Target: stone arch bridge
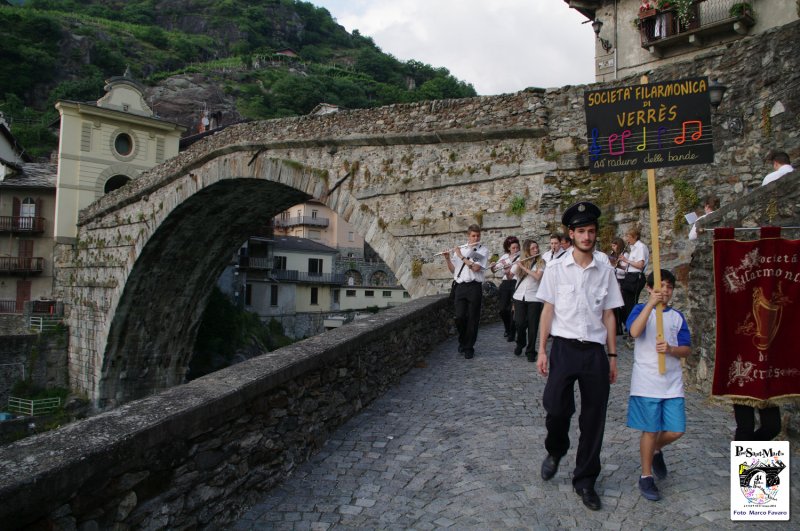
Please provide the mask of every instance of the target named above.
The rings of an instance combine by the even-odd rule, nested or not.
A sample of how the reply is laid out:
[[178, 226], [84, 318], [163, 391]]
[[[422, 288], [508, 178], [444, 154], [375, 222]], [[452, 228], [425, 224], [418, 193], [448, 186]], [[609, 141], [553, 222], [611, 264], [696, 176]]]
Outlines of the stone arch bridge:
[[[450, 282], [446, 267], [433, 254], [465, 241], [465, 228], [475, 221], [484, 228], [484, 240], [496, 252], [507, 234], [544, 239], [558, 224], [563, 207], [580, 199], [591, 199], [604, 207], [599, 238], [606, 243], [632, 225], [649, 226], [647, 186], [641, 172], [588, 175], [582, 86], [546, 90], [534, 89], [507, 95], [420, 103], [243, 124], [220, 131], [87, 208], [79, 217], [79, 242], [57, 250], [55, 292], [68, 305], [70, 334], [69, 366], [71, 387], [82, 390], [102, 409], [182, 383], [208, 292], [233, 252], [273, 215], [308, 197], [319, 199], [356, 227], [414, 297], [443, 291]], [[725, 206], [761, 185], [765, 147], [779, 147], [797, 159], [797, 80], [789, 76], [764, 76], [765, 63], [775, 72], [798, 71], [797, 45], [800, 21], [757, 36], [737, 41], [719, 52], [695, 57], [690, 61], [668, 64], [650, 73], [651, 83], [700, 75], [735, 80], [725, 105], [742, 111], [746, 127], [739, 136], [726, 129], [725, 112], [712, 114], [715, 161], [711, 164], [657, 170], [662, 267], [674, 269], [685, 294], [691, 293], [689, 271], [695, 244], [688, 241], [683, 216], [706, 194], [716, 194]], [[621, 79], [614, 86], [637, 84], [638, 79]]]
[[[403, 286], [415, 297], [441, 291], [449, 276], [442, 262], [432, 261], [434, 253], [463, 241], [466, 226], [476, 222], [485, 227], [484, 239], [495, 251], [508, 233], [547, 234], [548, 228], [541, 204], [560, 171], [586, 171], [580, 144], [583, 122], [577, 113], [565, 113], [554, 127], [551, 107], [578, 108], [582, 93], [569, 89], [547, 93], [541, 89], [502, 96], [431, 102], [235, 125], [207, 138], [123, 188], [108, 195], [81, 212], [77, 243], [56, 249], [56, 295], [68, 304], [70, 385], [86, 393], [98, 408], [107, 408], [183, 382], [199, 322], [213, 284], [240, 244], [283, 209], [309, 198], [318, 198], [354, 226], [392, 269]], [[524, 198], [525, 212], [508, 213], [513, 198]], [[561, 205], [551, 201], [550, 211], [556, 212]]]

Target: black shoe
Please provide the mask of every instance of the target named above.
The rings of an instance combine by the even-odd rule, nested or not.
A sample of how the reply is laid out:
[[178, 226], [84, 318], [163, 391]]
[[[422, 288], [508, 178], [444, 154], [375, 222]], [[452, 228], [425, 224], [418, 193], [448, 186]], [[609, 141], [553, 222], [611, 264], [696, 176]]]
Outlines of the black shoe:
[[462, 355], [464, 354], [465, 350], [463, 346], [459, 345], [458, 349], [458, 353]]
[[535, 360], [535, 355], [531, 353], [527, 353], [526, 356], [528, 362], [534, 362]]
[[591, 510], [596, 511], [601, 509], [601, 502], [599, 497], [594, 488], [595, 487], [588, 487], [586, 488], [576, 488], [575, 490], [578, 495], [581, 496], [584, 505]]
[[508, 338], [509, 337], [509, 333], [510, 332], [506, 331], [504, 333], [504, 338]]
[[523, 346], [522, 346], [518, 344], [515, 348], [514, 353], [514, 355], [519, 356], [522, 354]]
[[515, 340], [515, 334], [510, 334], [506, 336], [507, 342], [514, 342]]
[[560, 460], [560, 458], [556, 458], [549, 454], [542, 463], [541, 468], [541, 476], [543, 480], [549, 480], [556, 474]]
[[467, 359], [472, 359], [474, 356], [474, 350], [472, 349], [465, 349], [464, 353], [464, 357]]

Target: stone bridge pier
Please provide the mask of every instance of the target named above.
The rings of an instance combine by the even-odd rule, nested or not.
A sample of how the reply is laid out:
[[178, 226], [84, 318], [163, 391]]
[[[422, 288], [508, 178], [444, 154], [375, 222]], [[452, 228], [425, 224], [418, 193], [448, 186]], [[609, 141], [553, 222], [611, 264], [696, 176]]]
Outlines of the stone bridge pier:
[[[484, 240], [497, 252], [503, 236], [524, 226], [548, 232], [538, 213], [546, 173], [556, 170], [551, 141], [546, 137], [547, 114], [542, 90], [506, 96], [428, 103], [254, 123], [231, 127], [203, 141], [121, 189], [106, 196], [81, 213], [77, 243], [57, 249], [56, 294], [67, 303], [70, 333], [69, 372], [71, 386], [84, 392], [102, 410], [184, 382], [201, 316], [215, 281], [239, 246], [283, 209], [312, 197], [324, 202], [363, 235], [414, 298], [441, 291], [449, 276], [442, 262], [430, 263], [434, 253], [462, 242], [467, 225], [479, 222], [486, 230]], [[511, 199], [518, 196], [528, 204], [525, 212], [507, 213]], [[568, 160], [581, 162], [580, 153]], [[571, 138], [566, 143], [575, 151]]]

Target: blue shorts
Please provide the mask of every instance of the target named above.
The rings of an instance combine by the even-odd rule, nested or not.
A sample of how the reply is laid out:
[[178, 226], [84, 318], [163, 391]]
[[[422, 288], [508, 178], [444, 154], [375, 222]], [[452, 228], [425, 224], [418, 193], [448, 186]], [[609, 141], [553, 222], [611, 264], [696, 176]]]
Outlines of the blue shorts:
[[664, 399], [636, 396], [630, 396], [628, 405], [627, 426], [631, 428], [646, 432], [654, 432], [667, 431], [684, 433], [686, 428], [685, 405], [684, 398], [674, 398]]

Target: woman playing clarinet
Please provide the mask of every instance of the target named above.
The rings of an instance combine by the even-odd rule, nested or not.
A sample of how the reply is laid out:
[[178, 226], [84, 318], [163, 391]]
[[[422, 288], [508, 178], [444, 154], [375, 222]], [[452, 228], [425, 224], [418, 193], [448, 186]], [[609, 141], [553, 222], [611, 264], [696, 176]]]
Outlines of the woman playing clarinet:
[[513, 296], [517, 337], [516, 342], [515, 355], [521, 355], [523, 348], [525, 348], [527, 360], [531, 362], [535, 361], [537, 345], [537, 338], [540, 317], [543, 306], [543, 302], [536, 297], [540, 281], [544, 272], [545, 264], [540, 255], [538, 244], [532, 240], [525, 240], [522, 252], [522, 257], [511, 267], [511, 272], [518, 280], [517, 286]]

